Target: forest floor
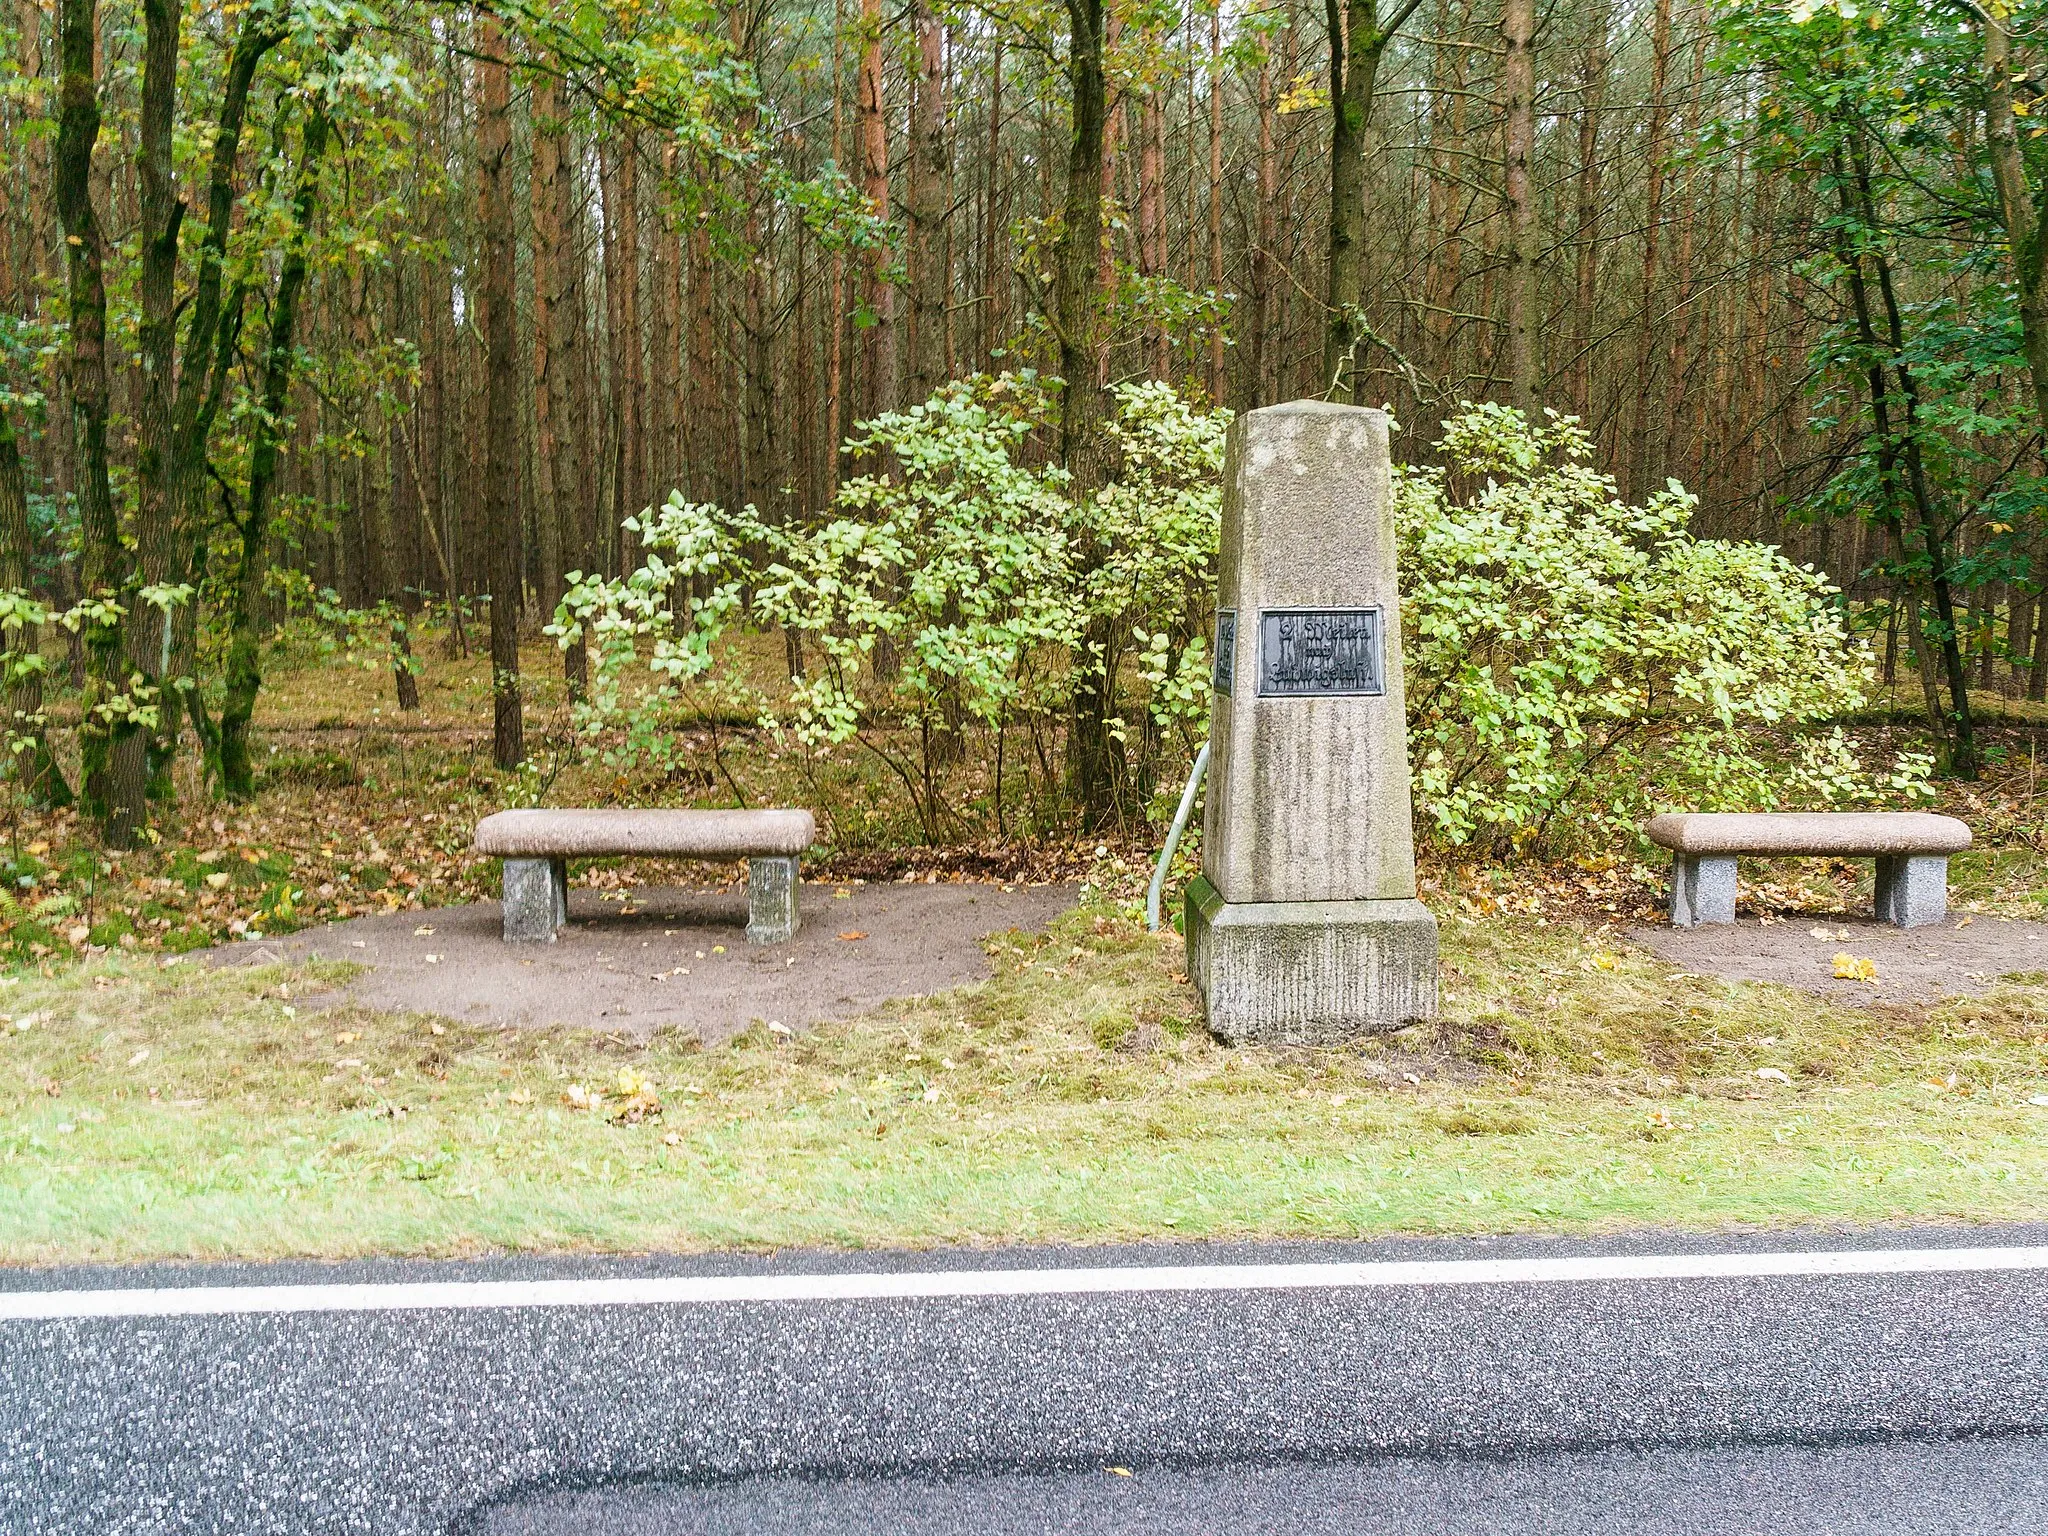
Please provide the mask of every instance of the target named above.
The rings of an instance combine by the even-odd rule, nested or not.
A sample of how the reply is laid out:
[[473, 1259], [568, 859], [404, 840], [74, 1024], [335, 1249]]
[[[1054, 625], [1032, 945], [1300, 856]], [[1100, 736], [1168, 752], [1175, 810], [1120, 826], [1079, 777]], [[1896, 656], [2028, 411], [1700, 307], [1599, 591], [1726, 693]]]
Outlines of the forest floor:
[[[735, 782], [756, 801], [825, 799], [839, 837], [814, 868], [825, 882], [1076, 881], [1079, 905], [1034, 933], [1045, 912], [983, 943], [987, 979], [806, 1029], [758, 1022], [708, 1045], [695, 1028], [508, 1026], [351, 1002], [356, 966], [327, 959], [219, 967], [176, 951], [382, 912], [389, 922], [490, 895], [496, 867], [466, 852], [475, 818], [537, 787], [490, 770], [484, 664], [432, 656], [419, 714], [396, 720], [381, 663], [317, 653], [281, 668], [260, 720], [267, 771], [256, 802], [233, 810], [208, 803], [190, 768], [156, 849], [103, 856], [65, 815], [13, 819], [0, 982], [0, 1261], [17, 1262], [553, 1249], [678, 1249], [1568, 1229], [1626, 1225], [2037, 1218], [2048, 1209], [2048, 955], [1979, 950], [1966, 996], [1863, 983], [1831, 996], [1655, 956], [1628, 936], [1655, 933], [1663, 870], [1629, 852], [1554, 866], [1430, 863], [1422, 884], [1444, 930], [1444, 1019], [1336, 1051], [1223, 1049], [1202, 1032], [1177, 938], [1145, 934], [1137, 916], [1149, 849], [1094, 841], [923, 848], [888, 829], [848, 763], [833, 780], [730, 727], [702, 746], [719, 773], [635, 782], [602, 765], [561, 766], [548, 798], [731, 802]], [[1956, 924], [2048, 917], [2031, 719], [1990, 731], [2003, 756], [1983, 783], [1943, 790], [1981, 840], [1955, 867]], [[1745, 871], [1744, 913], [1865, 959], [1869, 866], [1794, 860]], [[678, 870], [616, 861], [578, 872], [578, 885], [625, 905]], [[542, 688], [529, 739], [561, 757]]]

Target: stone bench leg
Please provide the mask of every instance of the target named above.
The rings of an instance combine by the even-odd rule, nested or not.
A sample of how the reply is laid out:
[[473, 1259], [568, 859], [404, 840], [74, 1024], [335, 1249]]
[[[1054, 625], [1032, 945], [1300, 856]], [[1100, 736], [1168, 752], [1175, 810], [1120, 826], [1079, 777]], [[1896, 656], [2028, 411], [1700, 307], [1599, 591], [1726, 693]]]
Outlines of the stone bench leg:
[[562, 859], [532, 858], [508, 858], [503, 861], [503, 940], [508, 943], [555, 943], [557, 932], [566, 922], [566, 861]]
[[798, 896], [800, 884], [797, 857], [767, 857], [748, 859], [749, 922], [746, 930], [748, 941], [755, 944], [774, 944], [788, 942], [799, 928]]
[[1737, 862], [1734, 856], [1688, 856], [1680, 853], [1674, 857], [1670, 909], [1671, 921], [1675, 927], [1690, 927], [1705, 924], [1733, 924], [1736, 914]]
[[1905, 928], [1939, 923], [1946, 914], [1946, 874], [1948, 861], [1946, 855], [1903, 855], [1877, 857], [1875, 882], [1876, 914], [1880, 920]]

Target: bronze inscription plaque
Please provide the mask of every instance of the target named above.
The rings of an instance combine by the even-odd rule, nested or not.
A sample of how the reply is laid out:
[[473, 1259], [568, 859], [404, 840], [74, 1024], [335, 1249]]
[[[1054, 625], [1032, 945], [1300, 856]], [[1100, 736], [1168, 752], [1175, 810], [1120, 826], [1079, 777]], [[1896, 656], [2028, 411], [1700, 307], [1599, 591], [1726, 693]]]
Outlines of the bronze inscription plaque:
[[1383, 694], [1384, 687], [1382, 608], [1263, 610], [1260, 614], [1258, 693], [1260, 697], [1304, 697]]

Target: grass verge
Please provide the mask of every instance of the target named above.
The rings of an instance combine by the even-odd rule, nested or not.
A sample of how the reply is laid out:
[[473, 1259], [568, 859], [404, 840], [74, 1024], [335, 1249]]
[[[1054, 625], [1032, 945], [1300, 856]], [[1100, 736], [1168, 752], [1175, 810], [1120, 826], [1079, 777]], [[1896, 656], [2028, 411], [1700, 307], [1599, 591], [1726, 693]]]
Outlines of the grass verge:
[[1039, 938], [998, 941], [990, 983], [794, 1037], [760, 1028], [713, 1050], [684, 1037], [499, 1030], [320, 1006], [346, 967], [216, 971], [117, 954], [59, 978], [24, 976], [0, 989], [0, 1261], [35, 1262], [545, 1249], [622, 1250], [1383, 1234], [1613, 1226], [2032, 1218], [2047, 1209], [2048, 1079], [2048, 977], [2016, 975], [1985, 1000], [1855, 1013], [1791, 991], [1687, 977], [1596, 932], [1511, 918], [1446, 921], [1447, 1021], [1340, 1051], [1224, 1050], [1200, 1032], [1177, 944], [1148, 937], [1121, 916], [1084, 909]]

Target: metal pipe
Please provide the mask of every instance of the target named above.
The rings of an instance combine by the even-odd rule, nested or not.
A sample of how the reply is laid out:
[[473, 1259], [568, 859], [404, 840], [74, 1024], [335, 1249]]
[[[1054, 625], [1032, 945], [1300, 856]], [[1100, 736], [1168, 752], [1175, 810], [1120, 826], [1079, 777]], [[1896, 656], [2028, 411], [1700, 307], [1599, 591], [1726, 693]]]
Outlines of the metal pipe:
[[1206, 740], [1197, 755], [1149, 885], [1147, 899], [1147, 926], [1149, 931], [1157, 932], [1161, 924], [1161, 903], [1164, 885], [1170, 864], [1191, 812], [1197, 792], [1205, 774], [1210, 755], [1210, 745]]

